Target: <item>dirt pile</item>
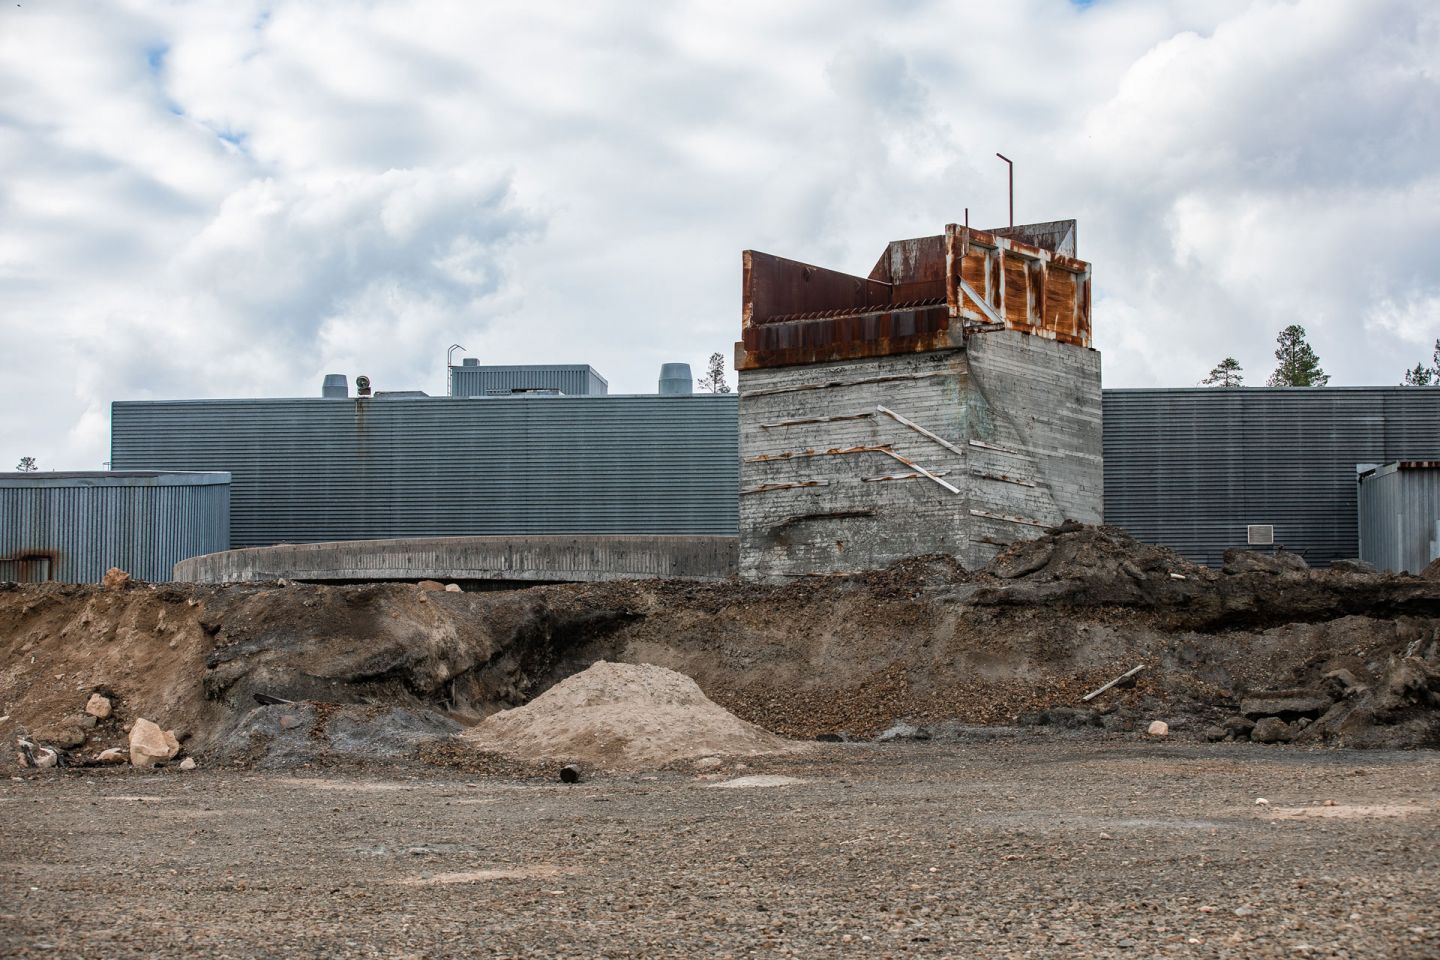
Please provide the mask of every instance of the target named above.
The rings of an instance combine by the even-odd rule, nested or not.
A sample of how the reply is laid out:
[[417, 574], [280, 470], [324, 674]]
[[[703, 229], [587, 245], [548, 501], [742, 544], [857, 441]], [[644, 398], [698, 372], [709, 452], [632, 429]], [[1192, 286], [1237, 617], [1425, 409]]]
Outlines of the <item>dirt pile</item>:
[[[1169, 723], [1172, 738], [1252, 737], [1253, 724], [1274, 715], [1292, 739], [1351, 745], [1440, 746], [1440, 709], [1430, 677], [1440, 670], [1440, 580], [1374, 573], [1358, 565], [1320, 572], [1265, 556], [1234, 558], [1229, 573], [1201, 568], [1113, 529], [1075, 526], [1008, 549], [984, 570], [967, 573], [947, 558], [916, 558], [887, 570], [848, 577], [814, 577], [783, 585], [641, 581], [564, 585], [491, 593], [428, 591], [404, 584], [331, 587], [278, 582], [224, 587], [130, 583], [120, 586], [0, 585], [0, 718], [0, 739], [27, 731], [69, 743], [83, 725], [83, 753], [126, 745], [126, 725], [142, 716], [175, 731], [186, 752], [207, 759], [292, 764], [323, 756], [398, 757], [505, 709], [522, 706], [598, 661], [652, 664], [689, 676], [715, 704], [774, 733], [802, 740], [828, 733], [870, 738], [901, 718], [917, 724], [1041, 724], [1141, 732], [1155, 719]], [[1243, 703], [1288, 691], [1321, 702], [1308, 712], [1249, 716]], [[1081, 704], [1082, 695], [1142, 663], [1136, 683]], [[82, 714], [92, 692], [114, 703], [108, 719]]]
[[549, 689], [527, 705], [492, 715], [463, 735], [477, 748], [524, 760], [575, 761], [607, 769], [637, 769], [658, 767], [677, 761], [712, 756], [754, 756], [803, 750], [803, 745], [792, 743], [737, 717], [708, 699], [694, 681], [674, 671], [648, 664], [624, 664], [601, 661]]

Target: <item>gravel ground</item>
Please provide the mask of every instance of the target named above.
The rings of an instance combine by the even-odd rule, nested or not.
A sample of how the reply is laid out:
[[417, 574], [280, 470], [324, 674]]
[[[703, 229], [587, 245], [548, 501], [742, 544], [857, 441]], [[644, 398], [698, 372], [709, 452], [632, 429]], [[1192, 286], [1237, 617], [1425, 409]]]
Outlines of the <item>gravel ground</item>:
[[[1440, 957], [1440, 755], [1058, 737], [824, 747], [809, 757], [712, 770], [591, 779], [576, 785], [496, 778], [420, 766], [364, 770], [40, 771], [0, 782], [0, 955], [59, 957], [815, 956]], [[713, 789], [739, 776], [793, 777], [798, 784]]]

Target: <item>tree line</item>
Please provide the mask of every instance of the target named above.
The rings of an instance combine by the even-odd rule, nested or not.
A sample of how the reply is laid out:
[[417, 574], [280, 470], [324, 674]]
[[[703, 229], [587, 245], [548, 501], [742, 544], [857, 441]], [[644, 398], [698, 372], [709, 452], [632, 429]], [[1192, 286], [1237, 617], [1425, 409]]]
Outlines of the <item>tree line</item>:
[[[1330, 378], [1322, 368], [1317, 354], [1308, 343], [1304, 326], [1290, 324], [1277, 337], [1277, 348], [1274, 355], [1277, 361], [1277, 367], [1267, 380], [1267, 386], [1321, 387], [1327, 385]], [[1200, 381], [1201, 386], [1236, 387], [1244, 385], [1243, 368], [1234, 357], [1226, 357], [1211, 370], [1208, 376]], [[1440, 385], [1440, 339], [1436, 339], [1430, 367], [1421, 362], [1404, 372], [1401, 384], [1415, 386]]]

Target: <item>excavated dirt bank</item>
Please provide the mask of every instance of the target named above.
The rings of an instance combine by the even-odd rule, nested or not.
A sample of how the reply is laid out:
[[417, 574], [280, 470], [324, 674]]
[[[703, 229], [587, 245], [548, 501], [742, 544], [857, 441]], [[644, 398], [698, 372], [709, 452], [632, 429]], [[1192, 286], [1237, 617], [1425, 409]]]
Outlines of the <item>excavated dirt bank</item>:
[[[1240, 555], [1222, 572], [1198, 567], [1108, 528], [1063, 528], [1039, 541], [1017, 546], [974, 575], [943, 558], [918, 558], [883, 572], [779, 585], [650, 581], [548, 586], [500, 593], [430, 593], [408, 585], [316, 586], [282, 582], [221, 587], [174, 584], [0, 586], [0, 723], [7, 740], [22, 728], [45, 740], [84, 740], [77, 757], [123, 743], [125, 725], [141, 715], [178, 731], [188, 752], [239, 761], [286, 762], [322, 755], [400, 756], [501, 709], [519, 706], [598, 660], [657, 664], [693, 678], [707, 697], [741, 717], [787, 737], [872, 736], [899, 717], [920, 723], [1047, 724], [1129, 731], [1163, 718], [1178, 738], [1248, 738], [1259, 720], [1278, 738], [1361, 746], [1440, 746], [1440, 580], [1346, 570], [1308, 571], [1295, 559]], [[91, 690], [115, 700], [113, 717], [91, 726], [79, 715]], [[1142, 663], [1136, 682], [1080, 706], [1082, 694]], [[259, 705], [258, 696], [295, 702]]]

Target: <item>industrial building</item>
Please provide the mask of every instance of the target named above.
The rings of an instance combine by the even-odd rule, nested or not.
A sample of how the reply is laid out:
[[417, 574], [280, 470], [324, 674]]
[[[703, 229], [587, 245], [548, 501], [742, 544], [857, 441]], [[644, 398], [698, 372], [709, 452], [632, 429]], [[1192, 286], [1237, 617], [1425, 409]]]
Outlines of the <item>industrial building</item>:
[[331, 394], [305, 398], [116, 402], [112, 407], [112, 460], [118, 469], [224, 469], [232, 475], [230, 540], [235, 548], [322, 542], [446, 537], [735, 536], [737, 419], [735, 395], [690, 394], [687, 365], [665, 365], [660, 394], [609, 395], [603, 378], [586, 366], [499, 368], [463, 363], [450, 369], [452, 387], [471, 396], [431, 397], [410, 390], [349, 396], [344, 377], [327, 378]]
[[[1312, 565], [1325, 566], [1336, 560], [1363, 556], [1358, 497], [1360, 472], [1396, 460], [1440, 460], [1440, 388], [1397, 387], [1112, 389], [1104, 391], [1104, 451], [1105, 519], [1144, 541], [1169, 546], [1193, 561], [1218, 567], [1225, 549], [1248, 546], [1267, 550], [1274, 544], [1302, 554]], [[1428, 530], [1440, 516], [1413, 500], [1405, 525]]]
[[1102, 511], [1100, 356], [1090, 345], [1090, 265], [1076, 258], [1073, 220], [984, 231], [949, 224], [941, 235], [890, 243], [864, 279], [750, 250], [744, 253], [742, 336], [736, 355], [740, 387], [740, 569], [744, 576], [769, 579], [882, 567], [906, 557], [943, 552], [978, 567], [1005, 546], [1067, 519], [1099, 523]]
[[1440, 557], [1440, 460], [1424, 461], [1398, 461], [1365, 471], [1359, 476], [1359, 558], [1382, 569], [1419, 573]]
[[48, 581], [97, 582], [114, 566], [142, 579], [167, 581], [175, 564], [188, 557], [229, 548], [229, 474], [222, 472], [113, 471], [0, 473], [0, 581], [37, 582]]

